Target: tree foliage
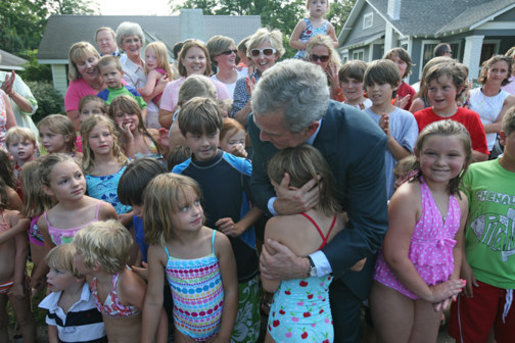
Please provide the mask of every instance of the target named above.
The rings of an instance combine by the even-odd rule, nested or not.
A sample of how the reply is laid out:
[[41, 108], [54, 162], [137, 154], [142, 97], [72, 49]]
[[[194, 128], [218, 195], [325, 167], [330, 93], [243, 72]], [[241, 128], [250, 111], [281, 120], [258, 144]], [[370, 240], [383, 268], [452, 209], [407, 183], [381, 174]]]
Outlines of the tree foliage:
[[0, 48], [16, 55], [22, 51], [36, 49], [38, 46], [43, 34], [47, 19], [51, 14], [93, 14], [99, 11], [91, 8], [88, 1], [84, 0], [0, 0], [0, 41]]

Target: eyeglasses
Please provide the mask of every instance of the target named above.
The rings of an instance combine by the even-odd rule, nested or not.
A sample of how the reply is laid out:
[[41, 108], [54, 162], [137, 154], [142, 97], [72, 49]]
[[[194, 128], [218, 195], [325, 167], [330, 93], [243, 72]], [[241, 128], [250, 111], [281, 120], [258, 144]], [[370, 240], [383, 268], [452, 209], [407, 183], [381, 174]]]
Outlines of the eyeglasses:
[[232, 53], [237, 54], [237, 50], [235, 49], [231, 49], [233, 50], [227, 50], [220, 53], [219, 55], [231, 55]]
[[270, 56], [276, 53], [276, 49], [272, 48], [267, 48], [263, 49], [253, 49], [250, 51], [251, 55], [251, 56], [256, 57], [262, 54], [266, 56]]
[[124, 39], [123, 42], [125, 44], [130, 44], [135, 43], [135, 44], [140, 42], [140, 39], [138, 38], [127, 38], [129, 39]]
[[320, 60], [320, 62], [327, 62], [329, 60], [330, 56], [328, 55], [320, 55], [312, 54], [310, 57], [311, 61], [316, 62], [318, 60]]

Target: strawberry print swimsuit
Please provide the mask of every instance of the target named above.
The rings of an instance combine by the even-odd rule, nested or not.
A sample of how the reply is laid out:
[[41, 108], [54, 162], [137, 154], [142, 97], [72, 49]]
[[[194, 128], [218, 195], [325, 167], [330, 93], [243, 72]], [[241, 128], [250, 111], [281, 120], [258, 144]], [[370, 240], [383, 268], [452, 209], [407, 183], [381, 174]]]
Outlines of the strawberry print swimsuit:
[[[310, 277], [302, 279], [283, 280], [275, 293], [271, 306], [268, 320], [267, 329], [276, 342], [309, 342], [326, 343], [333, 342], [334, 335], [333, 326], [329, 302], [329, 286], [332, 280], [332, 276], [327, 275], [322, 277]], [[336, 221], [336, 214], [334, 218], [330, 229], [325, 237], [319, 227], [314, 220], [305, 213], [300, 213], [304, 216], [313, 224], [324, 241], [318, 250], [324, 247]]]

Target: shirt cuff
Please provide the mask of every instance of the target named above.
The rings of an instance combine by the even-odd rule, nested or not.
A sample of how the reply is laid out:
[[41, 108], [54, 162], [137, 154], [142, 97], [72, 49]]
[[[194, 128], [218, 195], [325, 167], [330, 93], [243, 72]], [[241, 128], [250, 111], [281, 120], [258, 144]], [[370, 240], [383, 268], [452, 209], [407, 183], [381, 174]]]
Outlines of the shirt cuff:
[[323, 252], [319, 250], [309, 255], [315, 266], [316, 270], [317, 277], [321, 277], [332, 273], [332, 269], [328, 260], [326, 256]]
[[274, 205], [275, 201], [278, 198], [276, 197], [271, 197], [268, 202], [267, 205], [269, 211], [273, 216], [277, 216], [278, 214], [275, 209], [273, 205]]

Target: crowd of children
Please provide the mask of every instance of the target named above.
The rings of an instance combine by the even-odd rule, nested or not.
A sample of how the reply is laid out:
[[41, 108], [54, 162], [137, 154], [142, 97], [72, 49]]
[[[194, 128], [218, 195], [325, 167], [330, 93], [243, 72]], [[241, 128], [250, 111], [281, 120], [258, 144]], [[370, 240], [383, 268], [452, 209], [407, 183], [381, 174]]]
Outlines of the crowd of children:
[[[329, 293], [332, 276], [311, 276], [288, 280], [259, 278], [259, 254], [264, 238], [283, 242], [295, 255], [306, 256], [322, 248], [347, 225], [348, 217], [334, 193], [335, 175], [320, 152], [308, 144], [285, 148], [276, 154], [265, 167], [273, 187], [279, 187], [286, 172], [290, 189], [298, 189], [315, 178], [320, 195], [308, 211], [265, 219], [264, 211], [254, 205], [251, 183], [253, 150], [246, 132], [254, 87], [264, 72], [271, 69], [284, 52], [281, 32], [259, 29], [243, 46], [247, 65], [234, 68], [255, 71], [234, 82], [233, 104], [220, 99], [219, 89], [223, 84], [210, 78], [210, 55], [201, 41], [188, 40], [179, 54], [180, 80], [175, 80], [164, 43], [152, 42], [144, 49], [146, 84], [138, 89], [125, 85], [120, 58], [107, 54], [97, 64], [106, 88], [96, 95], [84, 95], [78, 105], [79, 131], [66, 115], [52, 114], [38, 122], [39, 138], [29, 129], [13, 126], [5, 133], [5, 151], [0, 149], [0, 262], [0, 342], [9, 342], [6, 303], [10, 300], [23, 342], [36, 342], [36, 326], [31, 311], [31, 298], [46, 289], [46, 296], [37, 306], [46, 310], [49, 342], [167, 342], [172, 335], [177, 342], [257, 342], [260, 336], [266, 342], [340, 342], [333, 329]], [[494, 56], [485, 62], [479, 80], [481, 87], [470, 90], [467, 67], [448, 57], [437, 57], [424, 66], [418, 94], [404, 81], [414, 64], [406, 50], [396, 47], [374, 62], [349, 61], [340, 66], [333, 48], [338, 46], [333, 26], [323, 17], [329, 8], [328, 0], [307, 0], [308, 17], [299, 21], [290, 38], [290, 46], [300, 51], [294, 56], [322, 66], [333, 98], [359, 110], [384, 132], [387, 140], [384, 165], [389, 228], [377, 258], [369, 306], [375, 332], [381, 342], [435, 342], [443, 311], [452, 303], [449, 333], [460, 342], [486, 342], [490, 336], [500, 343], [513, 341], [515, 314], [511, 304], [515, 285], [514, 272], [515, 96], [500, 88], [508, 84], [514, 62], [513, 57]], [[211, 57], [228, 64], [237, 53], [233, 41], [217, 35], [218, 43], [231, 48]], [[160, 127], [161, 113], [147, 112], [147, 101], [159, 105], [163, 99], [167, 127]], [[362, 270], [366, 257], [350, 268], [350, 273]], [[26, 267], [28, 255], [34, 264], [28, 279]]]

